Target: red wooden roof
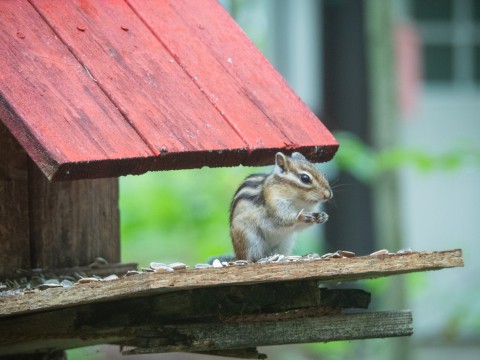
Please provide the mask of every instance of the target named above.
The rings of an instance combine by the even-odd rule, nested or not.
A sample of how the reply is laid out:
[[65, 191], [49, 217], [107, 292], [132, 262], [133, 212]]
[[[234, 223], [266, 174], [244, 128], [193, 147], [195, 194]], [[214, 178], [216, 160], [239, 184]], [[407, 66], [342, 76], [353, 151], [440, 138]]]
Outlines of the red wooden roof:
[[0, 118], [46, 175], [52, 179], [98, 178], [141, 173], [151, 170], [190, 168], [206, 166], [261, 165], [271, 163], [275, 152], [282, 150], [300, 150], [314, 161], [326, 161], [332, 157], [338, 146], [336, 140], [286, 83], [221, 6], [214, 0], [112, 0], [94, 1], [9, 0], [0, 2]]

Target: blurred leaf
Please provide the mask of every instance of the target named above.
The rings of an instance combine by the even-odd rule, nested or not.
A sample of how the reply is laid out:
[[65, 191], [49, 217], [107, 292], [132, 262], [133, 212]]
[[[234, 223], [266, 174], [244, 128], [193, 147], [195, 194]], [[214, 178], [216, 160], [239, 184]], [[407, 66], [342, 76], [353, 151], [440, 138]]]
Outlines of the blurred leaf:
[[333, 161], [338, 168], [351, 174], [363, 182], [370, 182], [377, 176], [385, 172], [394, 171], [404, 167], [410, 167], [422, 172], [429, 172], [437, 170], [452, 171], [468, 165], [480, 166], [480, 150], [471, 144], [465, 144], [460, 147], [452, 149], [442, 154], [434, 155], [428, 153], [421, 149], [407, 148], [393, 148], [380, 151], [374, 149], [368, 146], [359, 138], [352, 133], [344, 132], [335, 133], [335, 136], [340, 143], [340, 147]]

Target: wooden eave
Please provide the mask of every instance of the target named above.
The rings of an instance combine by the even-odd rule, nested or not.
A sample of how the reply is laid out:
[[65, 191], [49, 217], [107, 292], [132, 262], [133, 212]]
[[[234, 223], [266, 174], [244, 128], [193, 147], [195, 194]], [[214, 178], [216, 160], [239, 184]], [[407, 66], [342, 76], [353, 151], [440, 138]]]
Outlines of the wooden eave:
[[313, 161], [327, 161], [333, 156], [338, 146], [333, 136], [291, 89], [218, 2], [213, 0], [126, 0], [84, 1], [12, 0], [0, 2], [0, 119], [50, 180], [63, 180], [106, 177], [143, 173], [152, 170], [245, 165], [271, 164], [274, 152], [299, 150]]

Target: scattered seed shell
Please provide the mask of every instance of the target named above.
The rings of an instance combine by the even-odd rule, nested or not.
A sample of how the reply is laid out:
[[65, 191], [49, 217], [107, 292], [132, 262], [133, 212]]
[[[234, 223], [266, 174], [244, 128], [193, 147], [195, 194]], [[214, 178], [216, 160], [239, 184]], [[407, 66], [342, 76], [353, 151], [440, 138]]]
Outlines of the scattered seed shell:
[[43, 283], [46, 285], [60, 285], [60, 282], [56, 279], [50, 279], [48, 280], [47, 280]]
[[212, 268], [213, 266], [209, 264], [205, 263], [199, 263], [194, 266], [195, 269], [199, 269]]
[[351, 258], [355, 257], [356, 254], [354, 252], [342, 250], [338, 250], [337, 253], [342, 256], [347, 258]]
[[397, 254], [402, 254], [411, 253], [415, 252], [410, 248], [405, 248], [407, 249], [402, 249], [398, 251], [397, 250]]
[[187, 268], [188, 266], [186, 264], [179, 262], [174, 262], [176, 263], [169, 264], [168, 267], [173, 268], [175, 270], [182, 270]]
[[38, 289], [41, 290], [45, 290], [51, 288], [59, 288], [63, 287], [62, 285], [58, 284], [42, 284], [38, 286]]
[[153, 272], [158, 273], [165, 273], [163, 272], [173, 273], [175, 270], [172, 268], [168, 266], [164, 266], [166, 267], [155, 269], [155, 271]]
[[73, 282], [67, 279], [65, 279], [59, 284], [63, 287], [69, 287], [73, 286]]
[[129, 276], [141, 274], [141, 272], [139, 271], [133, 270], [129, 270], [128, 272], [127, 270], [126, 276]]
[[167, 265], [163, 263], [153, 262], [150, 263], [150, 268], [154, 270], [158, 269], [162, 269], [166, 267]]
[[371, 256], [373, 256], [388, 255], [389, 253], [390, 252], [386, 249], [381, 249], [383, 250], [379, 250], [374, 252], [369, 255]]
[[216, 259], [212, 262], [212, 266], [215, 268], [222, 268], [223, 266], [219, 259]]
[[116, 274], [112, 274], [108, 276], [103, 278], [102, 281], [110, 281], [115, 280], [119, 278]]
[[239, 266], [243, 266], [248, 265], [248, 261], [244, 260], [237, 260], [233, 262], [234, 265]]
[[94, 262], [88, 265], [91, 268], [96, 268], [102, 265], [108, 265], [108, 261], [105, 259], [101, 257], [97, 257]]
[[99, 280], [98, 278], [92, 277], [84, 277], [86, 278], [79, 279], [78, 282], [80, 284], [82, 284], [94, 282], [98, 282]]

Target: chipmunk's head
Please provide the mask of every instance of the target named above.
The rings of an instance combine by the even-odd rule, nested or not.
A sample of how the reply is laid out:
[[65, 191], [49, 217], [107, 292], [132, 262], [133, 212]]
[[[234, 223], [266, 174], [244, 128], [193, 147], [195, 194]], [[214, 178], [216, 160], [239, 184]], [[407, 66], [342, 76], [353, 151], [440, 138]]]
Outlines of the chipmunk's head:
[[305, 202], [316, 203], [329, 200], [333, 197], [333, 193], [327, 180], [323, 174], [321, 174], [315, 165], [307, 160], [303, 155], [297, 152], [293, 153], [290, 157], [278, 151], [275, 157], [275, 167], [274, 172], [276, 179], [289, 187], [293, 192], [291, 195]]

